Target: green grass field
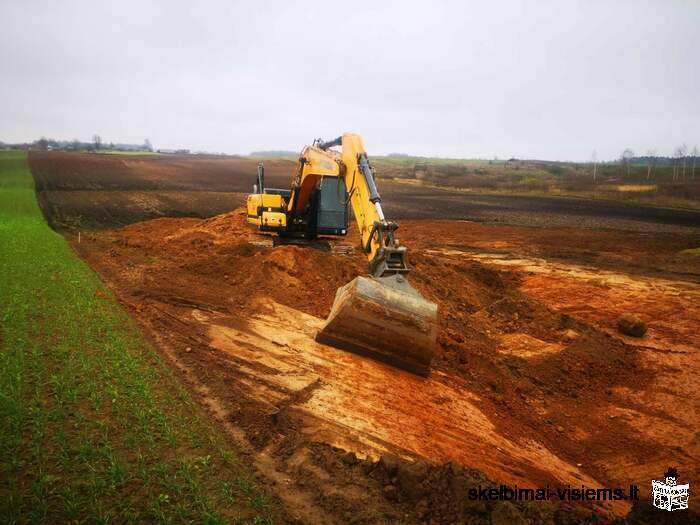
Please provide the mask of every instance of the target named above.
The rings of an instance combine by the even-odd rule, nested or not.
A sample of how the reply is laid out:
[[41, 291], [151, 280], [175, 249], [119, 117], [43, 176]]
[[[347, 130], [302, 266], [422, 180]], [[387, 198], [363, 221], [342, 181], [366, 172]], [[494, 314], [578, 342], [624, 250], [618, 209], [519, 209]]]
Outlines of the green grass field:
[[237, 523], [272, 523], [280, 508], [256, 484], [221, 431], [211, 424], [94, 273], [74, 254], [63, 238], [48, 227], [38, 208], [24, 152], [0, 152], [0, 523]]

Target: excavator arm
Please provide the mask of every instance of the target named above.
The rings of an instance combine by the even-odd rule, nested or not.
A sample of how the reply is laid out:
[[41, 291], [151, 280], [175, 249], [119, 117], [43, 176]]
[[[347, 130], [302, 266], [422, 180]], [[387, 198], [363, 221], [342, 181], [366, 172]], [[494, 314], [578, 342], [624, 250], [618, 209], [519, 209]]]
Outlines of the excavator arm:
[[333, 141], [316, 143], [319, 149], [325, 151], [334, 146], [342, 146], [339, 162], [340, 170], [360, 233], [362, 247], [368, 258], [371, 277], [358, 277], [338, 290], [329, 316], [316, 337], [318, 341], [372, 357], [422, 375], [428, 375], [435, 348], [438, 328], [437, 305], [423, 298], [407, 281], [408, 266], [406, 260], [406, 248], [399, 245], [395, 235], [398, 225], [386, 220], [372, 170], [361, 139], [358, 135], [347, 133]]
[[370, 272], [374, 277], [383, 277], [389, 275], [409, 272], [406, 260], [406, 248], [399, 245], [395, 237], [395, 232], [398, 228], [398, 224], [386, 221], [381, 204], [381, 198], [377, 189], [373, 172], [360, 135], [347, 133], [330, 142], [318, 142], [318, 147], [324, 151], [333, 146], [342, 146], [341, 163], [345, 183], [351, 207], [360, 232], [363, 251], [368, 255]]

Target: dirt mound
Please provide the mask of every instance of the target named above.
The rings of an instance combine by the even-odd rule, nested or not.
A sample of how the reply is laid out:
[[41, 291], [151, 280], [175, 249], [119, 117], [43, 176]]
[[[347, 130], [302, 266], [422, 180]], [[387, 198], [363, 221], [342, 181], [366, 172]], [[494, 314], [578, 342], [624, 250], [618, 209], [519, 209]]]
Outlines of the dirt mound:
[[[508, 432], [527, 433], [527, 426], [538, 426], [543, 413], [532, 410], [532, 403], [542, 404], [551, 422], [552, 439], [561, 440], [560, 426], [566, 428], [566, 419], [585, 409], [587, 403], [607, 403], [610, 389], [615, 386], [636, 387], [646, 379], [639, 367], [635, 351], [586, 324], [555, 312], [540, 303], [517, 291], [518, 276], [511, 272], [494, 270], [468, 259], [444, 258], [421, 249], [410, 252], [411, 282], [421, 293], [438, 304], [442, 323], [435, 363], [438, 369], [461, 375], [495, 409], [518, 413], [521, 428], [510, 427]], [[260, 244], [277, 238], [260, 235], [246, 225], [244, 210], [237, 211], [205, 220], [187, 219], [162, 219], [135, 224], [111, 233], [114, 247], [137, 248], [140, 260], [147, 262], [134, 277], [135, 295], [178, 304], [190, 304], [212, 310], [244, 314], [255, 297], [266, 296], [279, 303], [323, 319], [328, 314], [337, 288], [366, 271], [366, 260], [361, 252], [349, 257], [334, 255], [321, 245], [314, 247], [277, 244], [271, 247]], [[346, 242], [357, 243], [352, 234]], [[571, 330], [579, 334], [572, 341]]]
[[519, 276], [509, 271], [497, 271], [467, 259], [447, 259], [425, 252], [417, 252], [410, 257], [415, 268], [411, 275], [413, 283], [425, 295], [438, 303], [443, 323], [435, 365], [439, 369], [462, 376], [471, 390], [480, 393], [485, 411], [496, 414], [494, 419], [504, 435], [522, 439], [537, 437], [567, 457], [580, 458], [590, 455], [591, 445], [573, 439], [574, 427], [585, 432], [612, 457], [615, 453], [610, 440], [618, 439], [637, 448], [639, 455], [654, 449], [650, 443], [632, 445], [631, 429], [617, 419], [593, 416], [590, 406], [606, 407], [612, 403], [616, 389], [641, 390], [652, 375], [641, 364], [638, 351], [590, 325], [554, 311], [517, 290]]
[[[328, 473], [342, 471], [347, 482], [369, 494], [381, 494], [381, 499], [390, 505], [382, 510], [385, 522], [443, 524], [466, 523], [488, 523], [500, 525], [535, 523], [556, 525], [561, 524], [600, 523], [600, 518], [590, 506], [572, 506], [546, 502], [533, 503], [524, 501], [487, 501], [469, 498], [470, 492], [499, 486], [480, 471], [453, 463], [435, 464], [419, 460], [411, 463], [387, 454], [378, 460], [360, 460], [354, 455], [326, 445], [315, 444], [310, 448], [313, 452], [311, 460], [315, 468]], [[339, 496], [332, 501], [337, 513], [348, 516], [348, 522], [358, 523], [373, 522], [365, 513], [369, 508], [352, 507]], [[295, 474], [304, 477], [304, 470], [300, 468]], [[377, 506], [381, 508], [382, 504], [372, 502]]]
[[260, 235], [245, 224], [245, 211], [239, 210], [206, 220], [178, 219], [155, 220], [134, 224], [113, 233], [114, 244], [128, 248], [137, 248], [143, 256], [154, 258], [152, 264], [159, 271], [146, 273], [146, 283], [134, 283], [147, 289], [150, 296], [156, 293], [162, 300], [170, 295], [179, 296], [183, 286], [188, 286], [196, 303], [206, 305], [213, 309], [231, 312], [245, 309], [255, 297], [267, 296], [280, 303], [317, 316], [326, 316], [331, 307], [336, 289], [363, 272], [366, 265], [359, 257], [350, 258], [331, 254], [328, 244], [317, 243], [311, 247], [279, 244], [272, 247], [273, 241], [280, 242], [276, 237]]
[[[566, 423], [563, 419], [585, 409], [587, 403], [607, 403], [608, 391], [614, 386], [637, 387], [647, 379], [638, 365], [636, 351], [587, 324], [558, 313], [517, 291], [518, 276], [512, 272], [495, 270], [468, 259], [443, 258], [424, 249], [410, 252], [411, 282], [419, 291], [439, 305], [441, 324], [435, 366], [443, 371], [460, 375], [495, 408], [518, 413], [524, 426], [536, 425], [543, 415], [532, 410], [533, 399], [547, 399], [543, 407], [550, 415], [553, 439], [562, 439], [556, 428]], [[145, 263], [133, 277], [134, 294], [177, 304], [189, 304], [211, 310], [244, 314], [256, 297], [266, 296], [279, 303], [321, 318], [329, 313], [337, 288], [366, 272], [366, 259], [360, 252], [350, 257], [333, 255], [324, 244], [314, 247], [278, 244], [278, 238], [262, 236], [246, 225], [244, 210], [237, 211], [205, 220], [187, 219], [163, 219], [134, 224], [112, 233], [113, 247], [138, 248], [139, 259]], [[558, 403], [567, 404], [566, 409], [557, 410]], [[356, 242], [352, 234], [346, 242]], [[509, 431], [526, 432], [525, 428]]]
[[545, 523], [554, 524], [596, 522], [595, 514], [590, 508], [574, 507], [543, 503], [536, 506], [529, 502], [480, 501], [469, 497], [470, 491], [478, 494], [479, 488], [489, 488], [497, 486], [480, 471], [452, 463], [438, 465], [422, 462], [409, 463], [390, 457], [383, 457], [377, 462], [364, 462], [363, 467], [369, 476], [382, 484], [385, 496], [415, 514], [424, 523], [475, 523], [510, 524]]

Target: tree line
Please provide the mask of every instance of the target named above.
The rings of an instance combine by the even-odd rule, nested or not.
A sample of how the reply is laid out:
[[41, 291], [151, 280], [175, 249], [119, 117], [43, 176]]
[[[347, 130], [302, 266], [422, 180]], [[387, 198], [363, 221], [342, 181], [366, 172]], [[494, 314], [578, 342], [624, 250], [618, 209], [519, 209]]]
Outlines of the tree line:
[[10, 144], [0, 143], [1, 147], [9, 149], [36, 149], [44, 151], [54, 150], [73, 151], [97, 151], [104, 150], [127, 151], [143, 151], [154, 152], [153, 147], [149, 139], [144, 139], [143, 144], [117, 143], [112, 142], [104, 143], [100, 135], [95, 134], [90, 142], [76, 139], [70, 140], [57, 140], [52, 138], [42, 137], [31, 142]]
[[691, 180], [695, 181], [696, 169], [700, 152], [697, 146], [694, 146], [691, 151], [685, 143], [675, 148], [671, 156], [658, 156], [656, 150], [648, 150], [646, 156], [635, 156], [634, 151], [627, 147], [622, 153], [620, 157], [620, 163], [626, 170], [629, 177], [631, 165], [642, 165], [646, 166], [646, 180], [652, 180], [654, 175], [654, 171], [657, 166], [663, 165], [672, 167], [672, 178], [673, 182]]

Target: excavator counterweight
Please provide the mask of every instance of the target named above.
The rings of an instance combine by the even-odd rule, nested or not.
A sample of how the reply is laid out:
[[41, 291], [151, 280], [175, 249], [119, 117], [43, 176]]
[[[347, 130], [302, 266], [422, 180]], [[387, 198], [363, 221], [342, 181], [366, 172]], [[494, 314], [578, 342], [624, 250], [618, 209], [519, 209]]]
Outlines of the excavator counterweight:
[[[343, 235], [347, 233], [348, 211], [349, 204], [360, 232], [362, 248], [368, 259], [370, 275], [358, 277], [337, 290], [335, 300], [328, 318], [316, 336], [317, 341], [377, 359], [420, 375], [428, 375], [436, 344], [438, 325], [437, 305], [423, 298], [407, 281], [409, 269], [406, 259], [406, 248], [400, 245], [395, 235], [398, 225], [385, 219], [371, 166], [360, 137], [355, 134], [347, 133], [329, 142], [316, 141], [302, 151], [292, 181], [291, 190], [267, 189], [264, 184], [264, 168], [260, 165], [253, 194], [247, 200], [248, 222], [261, 230], [312, 238], [318, 235]], [[341, 152], [330, 149], [341, 145]]]

